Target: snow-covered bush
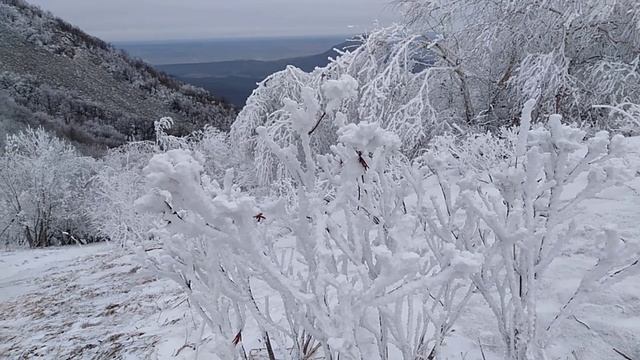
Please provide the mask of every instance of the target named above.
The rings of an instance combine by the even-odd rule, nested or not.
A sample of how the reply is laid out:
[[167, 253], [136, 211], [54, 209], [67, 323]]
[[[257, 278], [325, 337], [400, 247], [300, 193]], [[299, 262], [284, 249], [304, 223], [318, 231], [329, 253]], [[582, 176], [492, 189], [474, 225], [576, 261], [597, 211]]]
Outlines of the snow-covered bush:
[[166, 117], [154, 122], [155, 141], [132, 142], [111, 150], [99, 161], [97, 173], [91, 180], [90, 195], [87, 201], [88, 213], [95, 228], [102, 237], [124, 244], [137, 244], [148, 237], [147, 233], [153, 226], [152, 218], [135, 210], [134, 201], [145, 194], [146, 189], [143, 169], [154, 155], [175, 149], [192, 150], [201, 154], [205, 170], [215, 178], [223, 178], [225, 169], [230, 167], [234, 157], [229, 150], [226, 134], [212, 127], [207, 127], [186, 137], [176, 137], [167, 133], [175, 123], [171, 118]]
[[[481, 254], [484, 261], [480, 272], [470, 277], [495, 316], [505, 347], [505, 357], [510, 360], [545, 359], [544, 351], [552, 337], [553, 326], [559, 318], [568, 316], [583, 292], [596, 290], [620, 280], [629, 273], [619, 270], [636, 260], [613, 231], [608, 230], [605, 245], [594, 268], [585, 275], [578, 289], [553, 319], [541, 318], [536, 307], [545, 273], [549, 266], [561, 253], [571, 239], [577, 235], [574, 221], [577, 207], [585, 200], [593, 197], [606, 188], [617, 185], [627, 178], [621, 158], [625, 153], [624, 138], [619, 135], [611, 137], [607, 131], [601, 131], [588, 138], [583, 130], [572, 126], [562, 125], [560, 115], [552, 115], [545, 126], [531, 124], [531, 114], [536, 102], [531, 100], [525, 104], [517, 137], [510, 149], [498, 164], [489, 168], [470, 167], [454, 160], [453, 165], [467, 167], [464, 171], [451, 172], [449, 158], [436, 151], [427, 154], [425, 161], [436, 176], [442, 192], [442, 201], [434, 201], [437, 214], [429, 224], [442, 241], [458, 244], [471, 253]], [[471, 137], [464, 146], [473, 146], [475, 139]]]
[[25, 243], [32, 247], [39, 247], [80, 242], [90, 240], [91, 234], [82, 204], [84, 191], [93, 170], [93, 159], [79, 156], [73, 147], [47, 133], [42, 129], [33, 129], [29, 129], [7, 137], [4, 154], [0, 158], [0, 180], [1, 222], [0, 233], [7, 243], [21, 244]]
[[144, 193], [144, 186], [145, 182], [142, 170], [144, 166], [156, 152], [156, 148], [152, 142], [134, 142], [111, 150], [99, 161], [96, 173], [90, 181], [89, 194], [86, 201], [87, 212], [95, 230], [101, 237], [125, 245], [139, 242], [140, 238], [145, 238], [151, 226], [151, 218], [136, 211], [132, 203]]
[[[190, 144], [189, 148], [199, 153], [203, 157], [203, 161], [204, 170], [213, 178], [220, 181], [224, 178], [227, 169], [232, 167], [236, 168], [236, 178], [239, 184], [246, 185], [255, 182], [252, 178], [254, 173], [253, 164], [241, 164], [238, 152], [230, 147], [228, 133], [223, 132], [216, 128], [207, 125], [204, 129], [192, 133], [190, 137]], [[251, 165], [251, 169], [247, 168]]]
[[[160, 215], [162, 220], [153, 234], [162, 240], [163, 256], [148, 259], [158, 271], [182, 285], [214, 336], [219, 358], [245, 357], [245, 343], [252, 344], [251, 335], [264, 339], [268, 352], [274, 352], [283, 358], [301, 359], [313, 352], [331, 359], [434, 358], [472, 292], [469, 275], [478, 270], [483, 259], [452, 244], [443, 244], [424, 224], [424, 209], [405, 201], [409, 196], [422, 197], [413, 192], [421, 181], [400, 152], [400, 138], [374, 122], [347, 123], [344, 113], [334, 111], [339, 104], [353, 97], [357, 83], [348, 77], [324, 87], [323, 102], [311, 88], [303, 88], [303, 101], [285, 100], [277, 122], [268, 127], [257, 127], [258, 136], [289, 180], [292, 190], [288, 199], [256, 198], [233, 184], [233, 171], [228, 171], [222, 186], [203, 171], [201, 155], [193, 151], [177, 149], [155, 156], [145, 170], [152, 190], [137, 202], [139, 208]], [[333, 122], [336, 142], [326, 154], [316, 150], [311, 144], [311, 136], [321, 121]], [[283, 130], [291, 134], [291, 140], [281, 145], [277, 135]], [[250, 323], [260, 331], [252, 335]]]

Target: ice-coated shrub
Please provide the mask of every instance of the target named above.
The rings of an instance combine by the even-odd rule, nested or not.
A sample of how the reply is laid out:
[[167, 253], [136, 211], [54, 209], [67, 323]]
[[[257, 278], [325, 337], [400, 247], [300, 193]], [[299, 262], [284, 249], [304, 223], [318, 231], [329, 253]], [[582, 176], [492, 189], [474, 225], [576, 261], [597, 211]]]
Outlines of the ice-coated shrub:
[[[215, 336], [219, 358], [243, 357], [246, 351], [242, 342], [228, 342], [240, 333], [247, 340], [246, 324], [257, 324], [261, 336], [281, 358], [301, 359], [312, 351], [329, 358], [370, 359], [434, 357], [471, 294], [469, 275], [478, 270], [483, 259], [452, 244], [443, 243], [426, 227], [424, 209], [404, 201], [418, 188], [410, 185], [419, 181], [401, 153], [399, 137], [374, 122], [344, 123], [342, 114], [336, 114], [326, 121], [336, 121], [336, 144], [330, 147], [330, 153], [319, 154], [310, 147], [310, 135], [318, 120], [315, 116], [322, 106], [310, 90], [302, 103], [286, 100], [280, 127], [291, 127], [292, 145], [282, 147], [273, 137], [273, 129], [259, 127], [258, 135], [287, 173], [294, 188], [289, 201], [254, 197], [233, 184], [233, 171], [229, 170], [222, 185], [211, 179], [203, 170], [202, 157], [193, 151], [177, 149], [154, 157], [145, 170], [151, 191], [137, 202], [138, 209], [158, 215], [162, 221], [152, 233], [162, 241], [163, 256], [148, 259], [157, 270], [181, 284]], [[348, 92], [332, 91], [330, 104], [343, 100]]]

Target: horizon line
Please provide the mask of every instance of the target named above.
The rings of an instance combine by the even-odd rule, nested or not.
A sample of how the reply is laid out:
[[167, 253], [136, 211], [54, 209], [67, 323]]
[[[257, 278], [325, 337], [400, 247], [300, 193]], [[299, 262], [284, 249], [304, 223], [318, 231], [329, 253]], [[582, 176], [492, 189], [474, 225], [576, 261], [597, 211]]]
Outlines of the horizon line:
[[190, 42], [215, 41], [242, 40], [269, 40], [292, 39], [313, 39], [336, 38], [343, 37], [347, 40], [359, 35], [356, 33], [354, 34], [320, 34], [298, 35], [259, 35], [253, 36], [247, 35], [231, 36], [199, 37], [192, 38], [156, 39], [124, 40], [119, 40], [107, 41], [112, 44], [154, 44]]

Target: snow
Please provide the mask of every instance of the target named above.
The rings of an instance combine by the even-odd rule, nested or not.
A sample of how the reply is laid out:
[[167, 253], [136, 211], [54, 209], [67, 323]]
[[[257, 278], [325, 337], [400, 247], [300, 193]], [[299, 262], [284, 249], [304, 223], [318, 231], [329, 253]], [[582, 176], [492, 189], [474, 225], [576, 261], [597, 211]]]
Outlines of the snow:
[[[111, 244], [101, 244], [48, 249], [10, 251], [0, 253], [0, 358], [15, 359], [40, 358], [51, 359], [90, 358], [115, 358], [128, 359], [157, 358], [162, 359], [172, 357], [185, 343], [185, 334], [188, 334], [190, 317], [184, 298], [173, 283], [165, 280], [157, 280], [144, 272], [131, 253]], [[190, 348], [183, 348], [178, 358], [194, 353]]]
[[519, 156], [525, 155], [526, 147], [527, 140], [531, 125], [532, 112], [534, 108], [536, 103], [534, 99], [530, 99], [525, 103], [522, 111], [520, 129], [519, 127], [518, 142], [516, 151], [516, 155]]
[[358, 85], [357, 80], [347, 74], [343, 74], [338, 80], [329, 80], [321, 86], [322, 93], [327, 100], [326, 110], [329, 114], [340, 108], [342, 102], [346, 99], [357, 97]]
[[396, 149], [400, 147], [400, 139], [393, 133], [385, 130], [380, 127], [380, 124], [374, 122], [370, 123], [364, 121], [357, 124], [351, 123], [344, 126], [338, 130], [339, 142], [349, 145], [355, 149], [367, 153], [372, 152], [381, 147], [388, 147], [392, 149]]
[[97, 247], [92, 245], [91, 246], [81, 247], [50, 248], [43, 250], [23, 250], [0, 252], [0, 264], [2, 268], [0, 275], [0, 301], [5, 301], [13, 297], [19, 296], [27, 292], [32, 288], [33, 282], [33, 278], [35, 274], [46, 274], [46, 271], [54, 266], [63, 267], [67, 265], [76, 258]]

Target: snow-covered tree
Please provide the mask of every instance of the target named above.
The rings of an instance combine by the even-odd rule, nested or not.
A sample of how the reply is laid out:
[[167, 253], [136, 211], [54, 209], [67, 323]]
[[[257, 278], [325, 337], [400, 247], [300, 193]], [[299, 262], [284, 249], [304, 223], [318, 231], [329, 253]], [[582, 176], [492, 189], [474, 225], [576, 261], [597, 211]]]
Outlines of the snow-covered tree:
[[[401, 141], [401, 151], [412, 157], [429, 137], [451, 128], [452, 124], [435, 112], [433, 93], [437, 87], [434, 80], [447, 72], [442, 68], [429, 66], [432, 60], [429, 51], [424, 45], [425, 37], [411, 33], [399, 26], [377, 30], [358, 40], [363, 43], [351, 51], [343, 52], [326, 67], [307, 73], [292, 67], [269, 77], [258, 86], [233, 124], [230, 133], [231, 143], [239, 149], [244, 161], [253, 163], [258, 170], [257, 177], [258, 185], [270, 184], [284, 172], [274, 167], [274, 156], [265, 147], [255, 131], [258, 126], [266, 126], [274, 133], [272, 137], [279, 145], [286, 146], [296, 137], [290, 128], [273, 125], [282, 123], [286, 98], [300, 103], [310, 96], [316, 97], [321, 106], [313, 115], [316, 124], [310, 134], [310, 144], [317, 152], [328, 153], [330, 145], [335, 144], [337, 128], [332, 118], [339, 112], [343, 122], [355, 122], [359, 120], [380, 123], [382, 127], [397, 134]], [[345, 101], [335, 100], [329, 104], [329, 97], [333, 91], [342, 89], [354, 92]], [[348, 88], [337, 85], [353, 79], [360, 86]]]
[[596, 105], [615, 105], [640, 102], [640, 75], [638, 71], [638, 47], [640, 43], [640, 7], [636, 0], [562, 0], [540, 1], [519, 0], [511, 1], [475, 0], [454, 1], [438, 0], [396, 0], [404, 12], [409, 27], [430, 38], [425, 44], [431, 48], [437, 66], [449, 66], [453, 76], [441, 90], [464, 105], [456, 107], [457, 114], [469, 123], [502, 126], [505, 120], [518, 118], [517, 110], [530, 98], [536, 99], [536, 113], [541, 115], [558, 113], [579, 123], [606, 129], [636, 132], [637, 126], [632, 119], [619, 112], [610, 112], [592, 107]]
[[73, 147], [49, 134], [42, 129], [29, 129], [7, 137], [4, 154], [0, 158], [0, 201], [2, 201], [2, 233], [10, 242], [21, 243], [25, 242], [31, 247], [37, 247], [78, 242], [89, 234], [88, 223], [82, 207], [83, 194], [93, 167], [93, 159], [79, 156]]

